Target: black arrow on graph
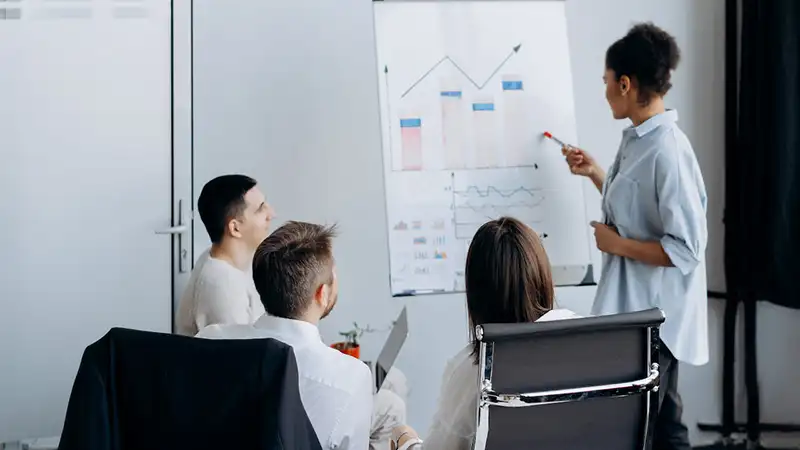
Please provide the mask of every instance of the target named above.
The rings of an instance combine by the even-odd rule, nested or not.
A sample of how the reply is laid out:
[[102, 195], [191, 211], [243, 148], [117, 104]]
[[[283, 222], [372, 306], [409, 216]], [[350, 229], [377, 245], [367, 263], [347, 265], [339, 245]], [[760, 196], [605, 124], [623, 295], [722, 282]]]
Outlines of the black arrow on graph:
[[401, 96], [402, 99], [404, 97], [409, 93], [419, 84], [427, 78], [438, 66], [447, 61], [449, 62], [475, 86], [478, 90], [482, 90], [488, 83], [502, 68], [508, 61], [512, 57], [519, 52], [522, 44], [520, 43], [512, 48], [512, 50], [484, 82], [479, 84], [471, 77], [452, 59], [448, 56], [446, 56], [441, 59], [435, 64], [423, 75], [408, 88]]
[[387, 101], [387, 117], [389, 122], [388, 126], [390, 158], [393, 158], [393, 122], [391, 106], [391, 97], [389, 89], [389, 75], [388, 65], [385, 65], [384, 69], [385, 79], [385, 89]]
[[452, 222], [455, 227], [456, 222], [455, 209], [456, 205], [455, 198], [455, 173], [451, 171], [451, 181], [450, 185], [451, 195], [451, 209], [453, 212], [453, 217]]

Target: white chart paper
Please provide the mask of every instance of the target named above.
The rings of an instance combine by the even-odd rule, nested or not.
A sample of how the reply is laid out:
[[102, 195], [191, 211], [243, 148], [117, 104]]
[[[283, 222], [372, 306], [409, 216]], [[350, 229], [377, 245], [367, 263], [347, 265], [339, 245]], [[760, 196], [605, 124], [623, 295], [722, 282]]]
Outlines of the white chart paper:
[[577, 143], [577, 137], [564, 1], [385, 1], [374, 3], [389, 236], [392, 294], [399, 295], [464, 291], [465, 256], [472, 236], [484, 222], [502, 216], [513, 216], [530, 225], [542, 237], [558, 285], [593, 283], [588, 225], [581, 180], [569, 172], [558, 145], [542, 136], [545, 130], [566, 142]]

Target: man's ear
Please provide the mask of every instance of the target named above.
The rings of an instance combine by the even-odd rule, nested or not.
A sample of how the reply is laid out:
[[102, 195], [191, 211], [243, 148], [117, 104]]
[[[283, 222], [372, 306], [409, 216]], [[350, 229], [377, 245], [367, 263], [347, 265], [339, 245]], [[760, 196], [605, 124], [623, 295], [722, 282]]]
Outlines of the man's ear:
[[233, 219], [228, 222], [227, 227], [228, 234], [234, 237], [238, 238], [242, 237], [241, 229], [241, 225], [237, 219]]
[[328, 285], [323, 283], [318, 286], [314, 293], [314, 300], [319, 306], [325, 308], [327, 300], [330, 294]]

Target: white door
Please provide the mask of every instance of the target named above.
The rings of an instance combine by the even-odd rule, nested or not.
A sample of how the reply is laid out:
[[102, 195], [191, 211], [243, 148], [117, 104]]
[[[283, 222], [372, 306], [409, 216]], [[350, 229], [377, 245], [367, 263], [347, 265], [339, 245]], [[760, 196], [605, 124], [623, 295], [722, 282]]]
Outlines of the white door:
[[171, 332], [173, 275], [172, 235], [154, 232], [173, 225], [171, 71], [171, 2], [150, 0], [135, 2], [0, 2], [0, 248], [4, 249], [0, 269], [0, 441], [59, 434], [72, 384], [84, 348], [115, 326]]

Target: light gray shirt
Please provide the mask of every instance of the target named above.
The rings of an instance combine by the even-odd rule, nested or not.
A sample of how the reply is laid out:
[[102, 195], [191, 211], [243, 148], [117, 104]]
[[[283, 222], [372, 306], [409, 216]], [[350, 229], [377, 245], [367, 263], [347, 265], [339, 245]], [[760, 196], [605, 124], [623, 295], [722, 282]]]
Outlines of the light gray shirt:
[[608, 173], [603, 188], [602, 210], [605, 223], [615, 226], [622, 237], [644, 241], [659, 241], [675, 267], [659, 267], [609, 254], [603, 254], [603, 265], [592, 313], [596, 315], [636, 311], [657, 307], [661, 308], [667, 318], [661, 329], [661, 338], [677, 359], [693, 365], [702, 365], [708, 361], [707, 292], [705, 257], [707, 241], [707, 224], [706, 217], [707, 199], [705, 186], [697, 160], [689, 140], [677, 125], [678, 115], [673, 109], [651, 118], [638, 126], [625, 128], [617, 156]]
[[225, 261], [211, 257], [209, 249], [202, 254], [195, 265], [189, 281], [181, 298], [176, 319], [176, 333], [192, 337], [209, 324], [252, 324], [266, 312], [253, 283], [251, 274], [237, 268]]

